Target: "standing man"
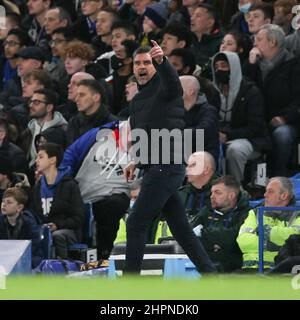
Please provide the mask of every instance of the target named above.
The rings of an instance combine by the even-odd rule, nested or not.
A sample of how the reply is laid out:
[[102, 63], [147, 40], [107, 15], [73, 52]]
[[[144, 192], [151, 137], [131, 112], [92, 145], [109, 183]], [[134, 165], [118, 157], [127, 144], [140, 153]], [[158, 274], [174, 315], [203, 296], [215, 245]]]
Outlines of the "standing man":
[[[174, 164], [175, 152], [171, 150], [171, 164], [165, 164], [161, 161], [154, 165], [150, 159], [158, 154], [148, 154], [148, 164], [130, 162], [124, 169], [125, 179], [132, 180], [136, 164], [145, 169], [140, 193], [127, 220], [127, 239], [125, 273], [140, 273], [145, 243], [145, 236], [147, 228], [151, 223], [162, 211], [173, 235], [195, 265], [199, 272], [215, 272], [215, 269], [201, 243], [195, 236], [188, 222], [183, 204], [177, 191], [183, 180], [185, 173], [184, 164]], [[177, 73], [164, 56], [163, 51], [156, 42], [152, 40], [153, 48], [145, 47], [138, 48], [134, 54], [134, 73], [139, 86], [139, 91], [133, 99], [130, 108], [130, 121], [131, 129], [142, 129], [147, 133], [149, 146], [151, 144], [151, 131], [164, 129], [171, 130], [177, 128], [184, 129], [184, 116], [183, 91]]]

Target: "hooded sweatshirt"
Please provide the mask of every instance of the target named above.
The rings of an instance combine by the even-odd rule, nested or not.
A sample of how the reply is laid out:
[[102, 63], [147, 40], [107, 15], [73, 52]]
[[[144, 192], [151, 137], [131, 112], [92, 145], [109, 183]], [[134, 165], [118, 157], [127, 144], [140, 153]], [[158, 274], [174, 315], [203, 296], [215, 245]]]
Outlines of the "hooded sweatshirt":
[[48, 216], [51, 208], [52, 203], [55, 190], [57, 186], [65, 175], [66, 175], [66, 170], [59, 169], [54, 183], [51, 185], [48, 184], [44, 175], [41, 178], [41, 202], [42, 204], [43, 214], [46, 218]]
[[[220, 91], [221, 97], [221, 106], [219, 114], [221, 122], [225, 122], [229, 123], [231, 120], [232, 109], [236, 98], [240, 89], [242, 79], [242, 75], [240, 61], [239, 57], [236, 53], [224, 51], [218, 53], [213, 57], [212, 62], [212, 68], [213, 82], [216, 88]], [[215, 73], [214, 65], [216, 58], [220, 55], [225, 55], [229, 63], [230, 70], [229, 92], [227, 97], [224, 96], [221, 91], [221, 84], [217, 83]]]
[[31, 143], [30, 147], [29, 148], [27, 157], [31, 160], [30, 161], [29, 165], [30, 167], [34, 164], [36, 157], [37, 153], [35, 145], [35, 137], [43, 131], [51, 127], [67, 127], [67, 122], [59, 112], [54, 112], [52, 120], [44, 123], [42, 127], [39, 125], [36, 119], [32, 119], [28, 124], [28, 128], [30, 131], [32, 136]]

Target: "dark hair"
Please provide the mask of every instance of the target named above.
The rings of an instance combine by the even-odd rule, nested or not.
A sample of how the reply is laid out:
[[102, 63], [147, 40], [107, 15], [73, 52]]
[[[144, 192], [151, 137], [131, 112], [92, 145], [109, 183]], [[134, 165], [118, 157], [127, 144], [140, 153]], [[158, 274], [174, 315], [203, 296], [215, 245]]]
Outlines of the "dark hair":
[[55, 107], [57, 103], [58, 98], [56, 93], [52, 90], [45, 88], [43, 89], [39, 89], [34, 91], [34, 94], [41, 94], [45, 96], [45, 101], [46, 99], [47, 104], [51, 104]]
[[112, 24], [111, 31], [112, 31], [115, 29], [122, 29], [125, 31], [126, 35], [134, 35], [136, 39], [137, 37], [138, 32], [136, 26], [132, 23], [126, 20], [117, 20]]
[[207, 3], [200, 3], [197, 8], [203, 8], [207, 10], [208, 15], [211, 19], [215, 20], [214, 27], [214, 29], [218, 27], [219, 27], [219, 17], [217, 12], [213, 6], [211, 4]]
[[63, 159], [63, 153], [64, 155], [63, 149], [60, 145], [53, 143], [48, 142], [39, 146], [38, 151], [45, 151], [49, 158], [56, 157], [56, 167], [58, 167]]
[[89, 88], [92, 92], [97, 93], [101, 95], [101, 97], [105, 97], [106, 93], [105, 94], [105, 89], [103, 87], [97, 80], [91, 79], [83, 79], [78, 83], [78, 87], [81, 86], [85, 86]]
[[136, 55], [140, 54], [149, 53], [151, 49], [151, 47], [149, 46], [142, 46], [138, 47], [134, 52], [133, 55], [133, 60], [136, 56]]
[[66, 41], [70, 41], [74, 39], [74, 33], [72, 29], [73, 28], [67, 27], [60, 27], [54, 30], [53, 31], [51, 35], [52, 37], [55, 34], [62, 34], [64, 37]]
[[241, 189], [241, 185], [233, 176], [227, 175], [218, 178], [212, 182], [212, 186], [217, 185], [222, 183], [223, 184], [227, 187], [231, 189], [235, 192], [236, 196], [240, 191]]
[[171, 51], [173, 52], [170, 53], [170, 57], [173, 56], [177, 56], [181, 57], [182, 61], [184, 67], [189, 66], [190, 68], [190, 75], [191, 73], [192, 75], [195, 70], [196, 66], [196, 59], [194, 53], [188, 49], [184, 48], [177, 48]]
[[3, 199], [8, 197], [12, 197], [16, 200], [18, 204], [22, 204], [22, 205], [26, 206], [28, 201], [28, 193], [21, 187], [11, 187], [6, 190], [3, 195]]
[[185, 41], [186, 43], [185, 48], [190, 46], [191, 45], [192, 37], [192, 33], [185, 25], [178, 23], [173, 22], [169, 24], [162, 30], [162, 35], [167, 34], [173, 35], [174, 36], [178, 38], [178, 41]]
[[237, 44], [237, 51], [241, 48], [243, 49], [243, 52], [241, 53], [237, 52], [239, 56], [242, 58], [245, 58], [249, 56], [249, 53], [253, 47], [253, 43], [251, 39], [248, 35], [240, 33], [239, 31], [235, 30], [230, 30], [224, 35], [223, 40], [226, 35], [232, 35], [235, 40]]
[[8, 127], [8, 123], [5, 119], [1, 118], [0, 119], [0, 129], [4, 130], [7, 135], [9, 129]]
[[274, 9], [272, 4], [268, 3], [261, 2], [263, 3], [252, 4], [249, 10], [249, 12], [253, 11], [258, 10], [262, 11], [264, 15], [264, 19], [270, 19], [272, 22], [272, 20], [274, 16]]
[[52, 7], [47, 10], [56, 10], [56, 8], [59, 12], [59, 19], [60, 21], [67, 20], [67, 25], [71, 25], [72, 22], [71, 17], [69, 13], [65, 8], [61, 7], [57, 6], [59, 7]]
[[11, 20], [15, 26], [20, 27], [21, 23], [21, 16], [18, 14], [14, 12], [8, 12], [6, 15], [6, 20], [7, 18], [11, 19]]
[[30, 38], [26, 32], [18, 28], [13, 28], [8, 32], [7, 36], [12, 35], [16, 36], [19, 40], [20, 44], [20, 46], [29, 46], [33, 43], [32, 42]]
[[125, 40], [121, 42], [121, 46], [122, 44], [125, 48], [126, 53], [126, 57], [129, 58], [129, 57], [132, 58], [133, 54], [138, 47], [138, 45], [135, 41], [129, 40]]
[[52, 80], [49, 74], [46, 70], [43, 70], [33, 69], [24, 74], [23, 79], [23, 81], [27, 81], [28, 79], [32, 78], [40, 83], [43, 87], [43, 88], [50, 89], [52, 88]]

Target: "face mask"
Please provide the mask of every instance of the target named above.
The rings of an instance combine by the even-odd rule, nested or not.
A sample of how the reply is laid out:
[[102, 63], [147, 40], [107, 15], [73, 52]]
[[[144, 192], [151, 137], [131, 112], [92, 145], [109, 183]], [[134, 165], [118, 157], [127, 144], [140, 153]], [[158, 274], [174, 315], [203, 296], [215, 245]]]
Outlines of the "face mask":
[[217, 83], [224, 84], [228, 84], [230, 79], [230, 71], [216, 70], [215, 72], [215, 76]]
[[115, 55], [111, 57], [111, 66], [113, 70], [117, 70], [123, 66], [124, 64], [124, 59], [117, 58]]
[[241, 6], [239, 4], [239, 11], [245, 14], [248, 13], [251, 6], [251, 3], [247, 3], [249, 4], [245, 4]]

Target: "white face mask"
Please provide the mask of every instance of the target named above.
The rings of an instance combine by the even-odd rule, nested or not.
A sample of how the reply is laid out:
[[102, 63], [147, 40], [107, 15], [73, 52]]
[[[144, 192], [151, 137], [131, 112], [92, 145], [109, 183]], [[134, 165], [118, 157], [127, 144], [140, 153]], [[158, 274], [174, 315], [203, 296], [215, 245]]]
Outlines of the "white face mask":
[[251, 6], [251, 3], [247, 3], [249, 4], [245, 4], [241, 6], [239, 4], [239, 11], [240, 11], [245, 14], [248, 13]]

